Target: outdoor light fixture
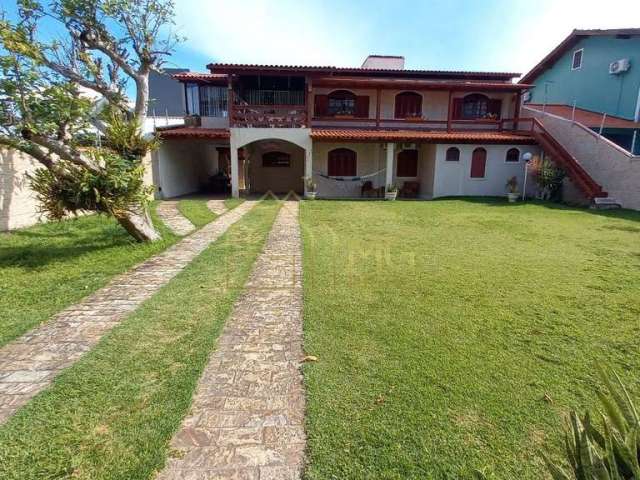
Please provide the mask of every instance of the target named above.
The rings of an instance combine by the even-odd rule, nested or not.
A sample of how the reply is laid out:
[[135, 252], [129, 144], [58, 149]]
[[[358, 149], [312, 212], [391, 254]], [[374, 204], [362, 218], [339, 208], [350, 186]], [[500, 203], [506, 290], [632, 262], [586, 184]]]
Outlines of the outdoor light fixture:
[[524, 176], [523, 189], [522, 198], [523, 202], [525, 200], [526, 190], [527, 175], [529, 162], [531, 161], [533, 157], [531, 153], [530, 152], [526, 152], [522, 155], [522, 159], [524, 160]]

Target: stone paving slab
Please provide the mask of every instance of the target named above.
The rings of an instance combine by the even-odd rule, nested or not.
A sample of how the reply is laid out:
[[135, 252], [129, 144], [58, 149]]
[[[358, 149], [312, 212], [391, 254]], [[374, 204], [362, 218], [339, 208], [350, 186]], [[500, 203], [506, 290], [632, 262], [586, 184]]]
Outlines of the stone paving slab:
[[208, 246], [219, 238], [232, 225], [245, 215], [258, 202], [246, 201], [175, 245], [112, 280], [109, 284], [78, 303], [57, 314], [48, 322], [0, 348], [0, 425], [4, 422], [35, 395], [47, 387], [61, 370], [73, 364], [126, 316], [167, 283]]
[[285, 202], [276, 219], [263, 251], [257, 260], [243, 293], [236, 303], [198, 384], [191, 409], [171, 443], [171, 448], [180, 453], [171, 456], [156, 480], [226, 480], [237, 479], [260, 480], [298, 480], [302, 473], [306, 440], [304, 432], [304, 394], [300, 364], [303, 357], [302, 340], [302, 291], [301, 244], [298, 220], [298, 202]]
[[176, 234], [182, 236], [186, 235], [195, 230], [195, 226], [185, 217], [180, 212], [178, 209], [178, 201], [164, 200], [159, 203], [156, 209], [156, 212], [163, 222]]
[[223, 199], [213, 199], [207, 201], [207, 207], [214, 213], [218, 215], [222, 215], [223, 214], [228, 210]]

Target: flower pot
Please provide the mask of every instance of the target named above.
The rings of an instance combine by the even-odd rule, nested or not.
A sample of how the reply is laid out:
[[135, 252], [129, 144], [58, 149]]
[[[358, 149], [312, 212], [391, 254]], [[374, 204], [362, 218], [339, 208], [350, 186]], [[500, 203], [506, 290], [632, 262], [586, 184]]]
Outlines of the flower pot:
[[305, 198], [309, 200], [315, 200], [317, 195], [317, 192], [315, 191], [309, 191], [305, 193]]
[[509, 203], [515, 203], [517, 200], [519, 196], [519, 193], [508, 193], [507, 195]]
[[385, 192], [385, 200], [389, 200], [391, 201], [396, 200], [397, 195], [397, 191], [393, 191], [395, 192]]

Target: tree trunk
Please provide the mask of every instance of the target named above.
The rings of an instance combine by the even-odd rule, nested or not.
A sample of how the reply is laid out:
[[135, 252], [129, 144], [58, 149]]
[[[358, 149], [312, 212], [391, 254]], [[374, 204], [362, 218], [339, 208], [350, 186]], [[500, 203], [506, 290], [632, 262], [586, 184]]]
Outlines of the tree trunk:
[[135, 212], [134, 211], [121, 214], [115, 216], [120, 225], [133, 237], [140, 242], [149, 242], [159, 240], [161, 237], [153, 225], [151, 218], [147, 209]]

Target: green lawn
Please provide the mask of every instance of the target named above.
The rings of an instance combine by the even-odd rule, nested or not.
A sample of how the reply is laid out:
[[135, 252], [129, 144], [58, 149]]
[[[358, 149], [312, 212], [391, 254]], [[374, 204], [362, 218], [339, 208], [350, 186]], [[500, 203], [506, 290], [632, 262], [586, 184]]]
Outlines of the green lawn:
[[43, 224], [9, 233], [0, 233], [0, 346], [17, 337], [106, 284], [115, 275], [122, 272], [173, 244], [178, 239], [154, 216], [154, 222], [161, 232], [164, 240], [150, 244], [138, 244], [112, 219], [105, 216], [92, 215], [74, 219]]
[[625, 211], [602, 213], [543, 204], [510, 205], [502, 201], [466, 199], [425, 202], [303, 202], [301, 214], [304, 242], [305, 352], [320, 359], [306, 366], [309, 479], [468, 479], [475, 470], [483, 470], [489, 479], [538, 479], [546, 477], [538, 452], [548, 446], [556, 459], [561, 454], [559, 421], [569, 408], [596, 407], [595, 387], [598, 383], [592, 362], [608, 362], [621, 374], [636, 397], [640, 394], [640, 354], [640, 214]]
[[73, 366], [62, 372], [51, 387], [40, 394], [0, 428], [0, 478], [21, 480], [63, 478], [101, 480], [106, 479], [119, 480], [150, 479], [165, 463], [168, 442], [187, 412], [195, 386], [224, 322], [243, 287], [254, 262], [265, 241], [280, 204], [266, 200], [259, 204], [217, 241], [210, 246], [174, 279], [106, 336], [96, 347]]
[[190, 198], [186, 199], [183, 199], [178, 202], [178, 209], [182, 215], [188, 219], [198, 228], [200, 228], [216, 218], [216, 214], [211, 211], [207, 206], [207, 200], [198, 198]]

